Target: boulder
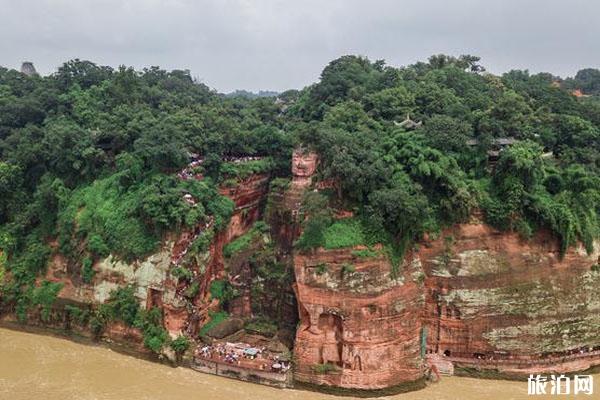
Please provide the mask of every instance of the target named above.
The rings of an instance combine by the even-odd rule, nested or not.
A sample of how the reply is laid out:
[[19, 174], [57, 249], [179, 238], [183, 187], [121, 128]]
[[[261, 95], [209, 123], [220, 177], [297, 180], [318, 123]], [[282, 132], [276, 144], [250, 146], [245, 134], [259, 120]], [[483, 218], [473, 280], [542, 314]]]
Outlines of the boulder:
[[223, 321], [208, 330], [207, 336], [214, 338], [219, 339], [229, 336], [237, 332], [243, 328], [244, 324], [243, 320], [236, 318], [230, 318]]

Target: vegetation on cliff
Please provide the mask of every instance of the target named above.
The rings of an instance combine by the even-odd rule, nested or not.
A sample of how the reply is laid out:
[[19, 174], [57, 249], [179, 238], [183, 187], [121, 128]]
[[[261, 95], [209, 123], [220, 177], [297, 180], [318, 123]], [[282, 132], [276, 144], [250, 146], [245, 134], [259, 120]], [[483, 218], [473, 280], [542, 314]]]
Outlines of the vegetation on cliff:
[[[563, 250], [581, 240], [590, 251], [592, 241], [600, 235], [600, 131], [599, 70], [586, 69], [569, 79], [514, 70], [499, 76], [485, 73], [477, 57], [464, 56], [457, 58], [441, 55], [400, 69], [356, 56], [343, 56], [327, 65], [317, 83], [302, 90], [282, 93], [276, 98], [224, 97], [193, 80], [188, 71], [167, 71], [154, 67], [138, 71], [124, 67], [114, 69], [79, 60], [68, 61], [52, 76], [29, 76], [0, 67], [0, 246], [3, 281], [0, 285], [2, 304], [24, 311], [48, 304], [32, 291], [54, 252], [66, 255], [70, 266], [79, 266], [83, 282], [93, 279], [92, 262], [109, 254], [124, 260], [140, 259], [155, 250], [167, 232], [213, 220], [216, 231], [225, 225], [234, 206], [220, 194], [216, 185], [231, 186], [253, 173], [269, 171], [288, 179], [290, 154], [294, 144], [301, 142], [320, 153], [319, 179], [334, 182], [334, 191], [308, 194], [302, 208], [308, 216], [298, 246], [307, 249], [322, 246], [329, 248], [383, 242], [396, 258], [414, 240], [445, 225], [465, 220], [475, 208], [483, 210], [487, 221], [500, 229], [514, 230], [528, 238], [539, 229], [550, 229], [561, 241]], [[203, 160], [193, 168], [198, 179], [181, 179], [176, 175], [194, 159]], [[335, 221], [334, 209], [354, 210], [354, 217], [346, 221]], [[245, 246], [244, 237], [227, 248], [232, 254]], [[205, 248], [211, 237], [201, 236], [197, 246]], [[590, 96], [572, 96], [575, 88]], [[232, 160], [250, 156], [241, 164]], [[50, 295], [56, 287], [45, 287]], [[283, 189], [285, 180], [276, 181]]]
[[[90, 263], [109, 254], [126, 261], [142, 258], [156, 250], [166, 232], [213, 221], [212, 232], [225, 226], [233, 209], [233, 202], [218, 193], [217, 184], [227, 179], [240, 179], [251, 173], [286, 167], [291, 149], [290, 136], [282, 131], [283, 122], [272, 99], [225, 98], [194, 81], [186, 71], [165, 71], [155, 67], [139, 72], [123, 67], [115, 70], [85, 61], [74, 60], [66, 63], [54, 74], [48, 77], [26, 76], [16, 71], [0, 68], [0, 248], [6, 259], [1, 303], [26, 309], [34, 306], [32, 298], [27, 293], [34, 287], [36, 277], [43, 272], [51, 254], [57, 251], [68, 257], [69, 265], [79, 266], [82, 280], [88, 283], [94, 275]], [[193, 171], [203, 178], [182, 180], [176, 174], [189, 164], [194, 153], [204, 161]], [[270, 156], [243, 163], [229, 161], [241, 156]], [[192, 195], [193, 203], [185, 200], [185, 195]]]
[[[361, 57], [345, 56], [333, 61], [324, 69], [319, 82], [301, 92], [287, 114], [303, 142], [311, 144], [321, 156], [320, 177], [335, 181], [344, 201], [343, 208], [354, 208], [366, 231], [387, 234], [395, 248], [400, 250], [426, 232], [436, 233], [442, 226], [467, 219], [474, 208], [482, 209], [488, 222], [499, 228], [515, 230], [527, 238], [540, 228], [550, 229], [561, 241], [563, 250], [581, 240], [590, 251], [593, 238], [599, 237], [598, 198], [600, 191], [600, 102], [597, 97], [577, 98], [569, 93], [582, 79], [563, 80], [549, 74], [532, 75], [525, 71], [511, 71], [501, 76], [483, 73], [476, 57], [433, 56], [429, 61], [401, 68], [388, 67], [381, 61], [372, 62]], [[324, 244], [324, 234], [334, 222], [323, 209], [323, 201], [307, 197], [306, 210], [309, 216], [304, 233], [298, 244], [302, 247], [316, 247]], [[586, 80], [593, 81], [596, 74], [585, 73]], [[594, 85], [587, 81], [584, 90]]]

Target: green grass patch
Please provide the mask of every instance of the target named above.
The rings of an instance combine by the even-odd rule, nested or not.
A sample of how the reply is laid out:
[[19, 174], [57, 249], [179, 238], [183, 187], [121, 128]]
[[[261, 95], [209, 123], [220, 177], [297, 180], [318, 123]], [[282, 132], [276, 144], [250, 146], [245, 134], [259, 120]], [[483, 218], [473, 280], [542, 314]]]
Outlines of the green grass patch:
[[226, 320], [229, 316], [227, 312], [223, 311], [214, 312], [209, 310], [209, 314], [210, 320], [205, 324], [204, 324], [200, 330], [199, 335], [200, 337], [205, 336], [210, 329], [222, 322]]
[[365, 249], [357, 250], [352, 251], [351, 255], [361, 258], [372, 258], [376, 257], [380, 255], [380, 252], [377, 251], [369, 248]]
[[263, 221], [257, 221], [253, 227], [246, 233], [227, 244], [223, 248], [223, 253], [224, 257], [229, 258], [236, 254], [248, 249], [248, 248], [256, 237], [266, 232], [268, 232], [269, 228]]
[[312, 370], [317, 374], [326, 374], [335, 372], [339, 371], [339, 367], [333, 364], [329, 363], [324, 363], [322, 364], [316, 364], [312, 366]]
[[263, 336], [270, 337], [274, 336], [277, 331], [277, 325], [273, 322], [265, 318], [256, 318], [246, 324], [244, 328], [247, 332], [251, 333], [255, 333]]
[[366, 238], [360, 221], [355, 218], [348, 218], [336, 221], [324, 230], [324, 247], [327, 249], [334, 249], [350, 247], [365, 244], [366, 242]]
[[109, 178], [95, 181], [92, 185], [84, 187], [74, 191], [70, 201], [65, 210], [59, 214], [61, 233], [69, 236], [62, 240], [72, 240], [68, 226], [73, 221], [77, 227], [75, 236], [82, 239], [87, 237], [87, 244], [90, 252], [102, 256], [106, 256], [109, 250], [129, 260], [141, 257], [149, 253], [156, 248], [158, 241], [156, 234], [152, 233], [137, 215], [138, 205], [138, 194], [134, 191], [122, 192], [118, 184], [118, 176], [114, 175]]
[[[234, 208], [232, 201], [219, 194], [215, 186], [210, 180], [202, 181], [181, 181], [174, 177], [158, 173], [151, 175], [136, 183], [128, 185], [123, 184], [122, 173], [117, 173], [109, 177], [96, 180], [91, 184], [75, 189], [60, 211], [58, 217], [59, 240], [62, 254], [73, 256], [77, 253], [75, 244], [80, 243], [85, 245], [88, 251], [96, 257], [106, 257], [109, 253], [129, 261], [142, 258], [156, 250], [165, 232], [193, 226], [207, 219], [210, 214], [215, 220], [215, 230], [225, 226]], [[195, 207], [187, 203], [182, 198], [187, 192], [197, 200]]]
[[223, 247], [223, 253], [224, 257], [229, 258], [233, 256], [234, 254], [238, 253], [247, 249], [254, 238], [256, 233], [252, 230], [230, 242]]

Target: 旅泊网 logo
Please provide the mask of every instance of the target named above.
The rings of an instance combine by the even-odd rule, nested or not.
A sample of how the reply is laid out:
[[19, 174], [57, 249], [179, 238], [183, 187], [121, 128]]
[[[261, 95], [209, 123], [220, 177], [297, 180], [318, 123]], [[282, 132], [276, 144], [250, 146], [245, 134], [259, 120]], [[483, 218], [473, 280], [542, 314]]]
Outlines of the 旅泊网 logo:
[[541, 375], [535, 375], [531, 374], [528, 379], [528, 395], [567, 395], [571, 394], [575, 395], [580, 394], [589, 395], [593, 395], [593, 376], [589, 375], [576, 375], [572, 378], [564, 375], [551, 375], [547, 376]]

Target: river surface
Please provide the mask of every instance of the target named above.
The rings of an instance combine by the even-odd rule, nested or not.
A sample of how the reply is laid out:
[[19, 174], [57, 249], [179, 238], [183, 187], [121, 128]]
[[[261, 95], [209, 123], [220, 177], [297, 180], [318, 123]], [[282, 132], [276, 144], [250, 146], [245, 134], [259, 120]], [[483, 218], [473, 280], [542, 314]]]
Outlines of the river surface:
[[[121, 354], [105, 347], [80, 344], [65, 339], [10, 330], [0, 328], [0, 400], [238, 400], [339, 400], [343, 398], [312, 392], [296, 390], [283, 390], [200, 373], [184, 368], [175, 368]], [[407, 400], [504, 400], [573, 398], [575, 396], [527, 396], [527, 382], [484, 380], [455, 377], [443, 377], [441, 382], [434, 384], [420, 391], [393, 396], [386, 399]], [[577, 395], [582, 399], [600, 399], [598, 394], [600, 377], [597, 373], [594, 377], [596, 393], [591, 396]]]

